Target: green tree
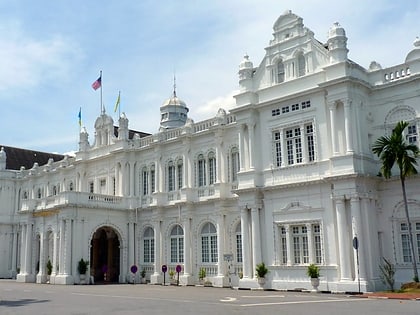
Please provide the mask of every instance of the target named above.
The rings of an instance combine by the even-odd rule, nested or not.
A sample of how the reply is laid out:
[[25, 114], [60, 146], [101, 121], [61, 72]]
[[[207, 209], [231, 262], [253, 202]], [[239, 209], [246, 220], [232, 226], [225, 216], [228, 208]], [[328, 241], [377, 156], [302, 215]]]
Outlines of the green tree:
[[392, 169], [395, 164], [397, 164], [402, 188], [405, 213], [408, 225], [409, 239], [409, 243], [411, 248], [414, 277], [414, 281], [418, 282], [419, 280], [417, 268], [417, 261], [414, 246], [411, 223], [408, 208], [405, 183], [406, 177], [417, 173], [416, 164], [417, 166], [417, 158], [419, 154], [419, 149], [416, 145], [407, 143], [404, 138], [404, 131], [408, 124], [407, 122], [399, 121], [390, 136], [382, 136], [375, 141], [372, 150], [381, 160], [381, 174], [386, 178], [390, 178], [392, 174]]

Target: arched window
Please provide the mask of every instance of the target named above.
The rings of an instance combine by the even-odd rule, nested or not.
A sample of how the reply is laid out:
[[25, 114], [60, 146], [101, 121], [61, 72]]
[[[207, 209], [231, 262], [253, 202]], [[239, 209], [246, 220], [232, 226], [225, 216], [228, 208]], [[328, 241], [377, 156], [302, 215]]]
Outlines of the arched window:
[[201, 239], [202, 263], [217, 263], [218, 261], [217, 235], [216, 227], [211, 223], [206, 223], [203, 227], [201, 231]]
[[302, 53], [298, 53], [300, 54], [297, 57], [298, 72], [297, 70], [298, 77], [304, 76], [306, 73], [306, 63], [305, 58]]
[[155, 165], [153, 164], [150, 168], [150, 190], [152, 193], [156, 191], [155, 188], [156, 188], [156, 184], [155, 169]]
[[283, 62], [281, 60], [277, 63], [276, 68], [277, 74], [276, 79], [276, 83], [280, 83], [284, 82], [285, 78], [285, 71]]
[[42, 193], [41, 188], [38, 188], [37, 193], [37, 197], [39, 200], [42, 196]]
[[198, 186], [201, 187], [206, 185], [206, 162], [204, 157], [201, 153], [198, 157], [197, 163], [198, 181]]
[[216, 160], [214, 152], [210, 152], [208, 157], [209, 161], [209, 184], [211, 185], [215, 183], [216, 179]]
[[241, 225], [240, 221], [237, 225], [235, 233], [236, 233], [236, 260], [238, 263], [242, 263], [243, 262], [242, 255], [242, 236], [241, 229]]
[[170, 236], [170, 247], [171, 253], [170, 255], [171, 259], [171, 263], [183, 263], [184, 261], [184, 239], [183, 230], [181, 226], [177, 225], [172, 228], [172, 230]]
[[154, 263], [154, 230], [150, 227], [148, 227], [145, 231], [143, 237], [143, 253], [144, 253], [143, 257], [144, 263]]
[[74, 185], [72, 181], [69, 183], [69, 191], [73, 191], [74, 189]]

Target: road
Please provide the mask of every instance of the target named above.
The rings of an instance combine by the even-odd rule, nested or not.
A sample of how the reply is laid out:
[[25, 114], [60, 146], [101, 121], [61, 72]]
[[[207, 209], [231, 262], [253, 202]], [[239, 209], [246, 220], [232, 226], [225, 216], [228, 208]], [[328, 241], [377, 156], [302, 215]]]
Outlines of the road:
[[268, 291], [233, 290], [224, 288], [162, 286], [152, 285], [73, 285], [69, 286], [41, 284], [17, 283], [12, 280], [0, 280], [0, 315], [53, 314], [68, 315], [143, 314], [169, 314], [173, 315], [198, 314], [202, 315], [237, 314], [245, 315], [288, 314], [337, 314], [341, 315], [406, 314], [419, 314], [420, 301], [406, 301], [362, 298], [338, 294], [332, 294]]

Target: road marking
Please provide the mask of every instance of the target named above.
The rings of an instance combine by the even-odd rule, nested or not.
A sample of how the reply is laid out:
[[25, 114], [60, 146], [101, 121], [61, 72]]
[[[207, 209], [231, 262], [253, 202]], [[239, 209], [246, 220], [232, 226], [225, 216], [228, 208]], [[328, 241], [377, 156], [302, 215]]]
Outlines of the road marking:
[[241, 296], [241, 298], [283, 298], [286, 296], [284, 295], [277, 295], [261, 296], [256, 295], [254, 296]]
[[335, 300], [330, 300], [304, 301], [299, 301], [279, 302], [261, 303], [247, 304], [243, 304], [239, 306], [246, 307], [264, 306], [277, 305], [281, 305], [300, 304], [323, 303], [340, 302], [353, 302], [360, 301], [358, 302], [370, 300], [368, 299], [339, 299]]
[[236, 298], [228, 297], [224, 298], [226, 299], [220, 299], [221, 302], [232, 302], [238, 300]]

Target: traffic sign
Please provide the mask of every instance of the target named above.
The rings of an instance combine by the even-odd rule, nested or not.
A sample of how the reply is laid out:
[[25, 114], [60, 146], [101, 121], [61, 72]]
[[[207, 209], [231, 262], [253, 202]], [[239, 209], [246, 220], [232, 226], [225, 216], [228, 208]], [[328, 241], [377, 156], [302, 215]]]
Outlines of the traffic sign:
[[136, 265], [132, 265], [130, 269], [133, 274], [135, 274], [138, 270], [137, 266]]
[[167, 265], [162, 265], [162, 272], [165, 273], [167, 272]]

